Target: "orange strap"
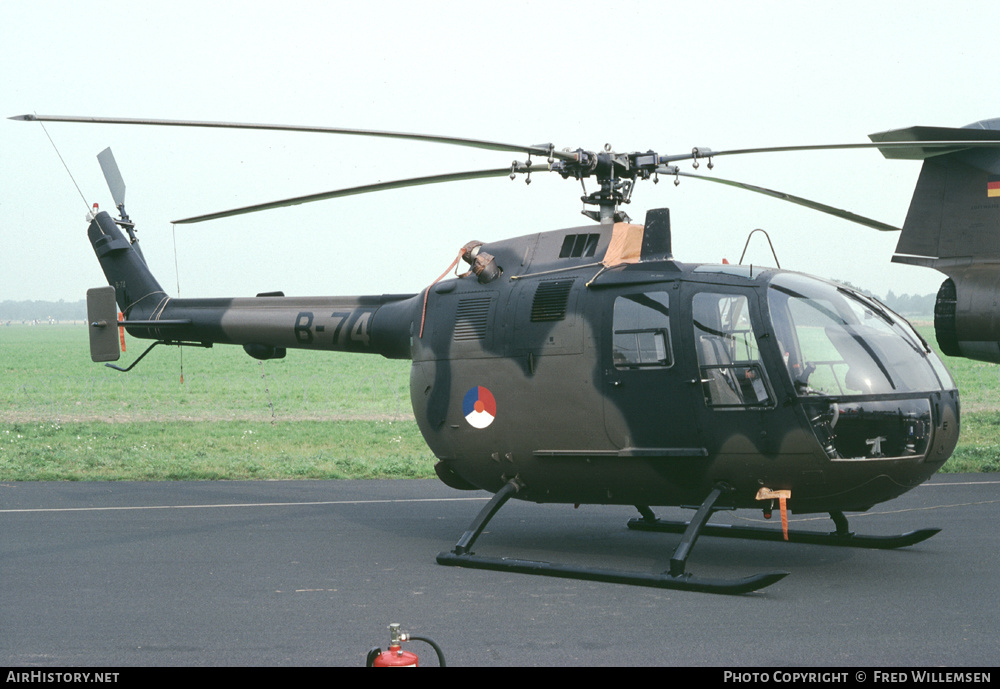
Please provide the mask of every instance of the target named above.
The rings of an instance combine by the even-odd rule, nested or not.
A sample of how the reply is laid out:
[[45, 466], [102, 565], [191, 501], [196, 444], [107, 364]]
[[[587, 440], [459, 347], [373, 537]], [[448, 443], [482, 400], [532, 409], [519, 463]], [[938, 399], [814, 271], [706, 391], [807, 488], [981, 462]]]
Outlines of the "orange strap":
[[776, 497], [779, 501], [780, 513], [784, 540], [788, 542], [788, 524], [786, 502], [791, 496], [791, 490], [786, 489], [778, 490], [772, 490], [766, 487], [761, 487], [756, 494], [756, 500], [771, 500], [773, 505], [773, 501]]
[[[121, 352], [126, 352], [125, 334], [124, 326], [119, 326], [120, 342]], [[124, 315], [122, 312], [118, 312], [118, 317], [119, 321], [124, 321]]]

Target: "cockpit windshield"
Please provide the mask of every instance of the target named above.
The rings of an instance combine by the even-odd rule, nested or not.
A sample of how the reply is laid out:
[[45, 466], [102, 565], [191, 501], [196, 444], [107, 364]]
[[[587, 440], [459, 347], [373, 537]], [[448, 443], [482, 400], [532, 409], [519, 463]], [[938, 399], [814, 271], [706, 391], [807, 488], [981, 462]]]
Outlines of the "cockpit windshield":
[[851, 396], [935, 391], [954, 387], [948, 372], [938, 358], [908, 324], [874, 301], [849, 289], [798, 274], [780, 273], [772, 279], [768, 292], [768, 302], [776, 338], [793, 384], [798, 395]]

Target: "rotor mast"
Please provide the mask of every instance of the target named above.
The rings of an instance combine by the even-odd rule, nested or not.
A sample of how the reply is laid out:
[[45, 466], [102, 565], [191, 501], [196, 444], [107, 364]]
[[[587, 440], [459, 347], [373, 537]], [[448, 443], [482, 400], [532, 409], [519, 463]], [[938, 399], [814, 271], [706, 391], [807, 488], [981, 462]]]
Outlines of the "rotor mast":
[[629, 203], [635, 179], [641, 172], [633, 159], [635, 154], [625, 155], [614, 153], [610, 144], [606, 144], [602, 152], [596, 153], [578, 149], [575, 164], [563, 165], [563, 170], [559, 170], [565, 177], [574, 176], [580, 179], [586, 193], [586, 187], [582, 180], [593, 175], [600, 186], [599, 190], [583, 195], [580, 200], [585, 204], [598, 206], [598, 210], [581, 210], [582, 214], [602, 224], [610, 224], [629, 221], [629, 216], [618, 208], [622, 203]]

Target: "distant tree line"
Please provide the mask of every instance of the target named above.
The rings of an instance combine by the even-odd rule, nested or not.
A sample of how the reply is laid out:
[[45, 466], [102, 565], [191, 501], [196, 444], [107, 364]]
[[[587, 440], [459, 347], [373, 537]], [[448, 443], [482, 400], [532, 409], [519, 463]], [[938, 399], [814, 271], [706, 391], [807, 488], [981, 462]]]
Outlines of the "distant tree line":
[[936, 299], [936, 294], [920, 295], [911, 295], [907, 294], [897, 295], [890, 289], [885, 298], [879, 297], [870, 291], [856, 286], [846, 281], [837, 281], [842, 284], [866, 295], [877, 299], [890, 308], [894, 312], [907, 317], [916, 317], [920, 316], [929, 317], [933, 316]]
[[934, 312], [934, 308], [936, 300], [936, 294], [920, 295], [911, 295], [907, 294], [899, 295], [895, 295], [891, 289], [882, 301], [890, 308], [897, 313], [904, 316], [932, 316]]
[[25, 321], [46, 321], [51, 320], [60, 321], [85, 320], [87, 316], [85, 299], [74, 302], [67, 302], [61, 299], [57, 302], [45, 301], [13, 301], [7, 300], [0, 302], [0, 323], [12, 322], [17, 323]]

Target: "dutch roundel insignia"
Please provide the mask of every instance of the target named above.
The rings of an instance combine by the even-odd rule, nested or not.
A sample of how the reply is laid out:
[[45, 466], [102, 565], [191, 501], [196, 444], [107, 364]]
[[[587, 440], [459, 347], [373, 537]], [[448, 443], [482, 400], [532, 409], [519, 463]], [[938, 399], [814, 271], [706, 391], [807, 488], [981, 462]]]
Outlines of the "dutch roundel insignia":
[[484, 386], [475, 386], [466, 393], [463, 402], [463, 413], [469, 424], [478, 429], [486, 428], [493, 422], [496, 415], [496, 403], [492, 393]]

